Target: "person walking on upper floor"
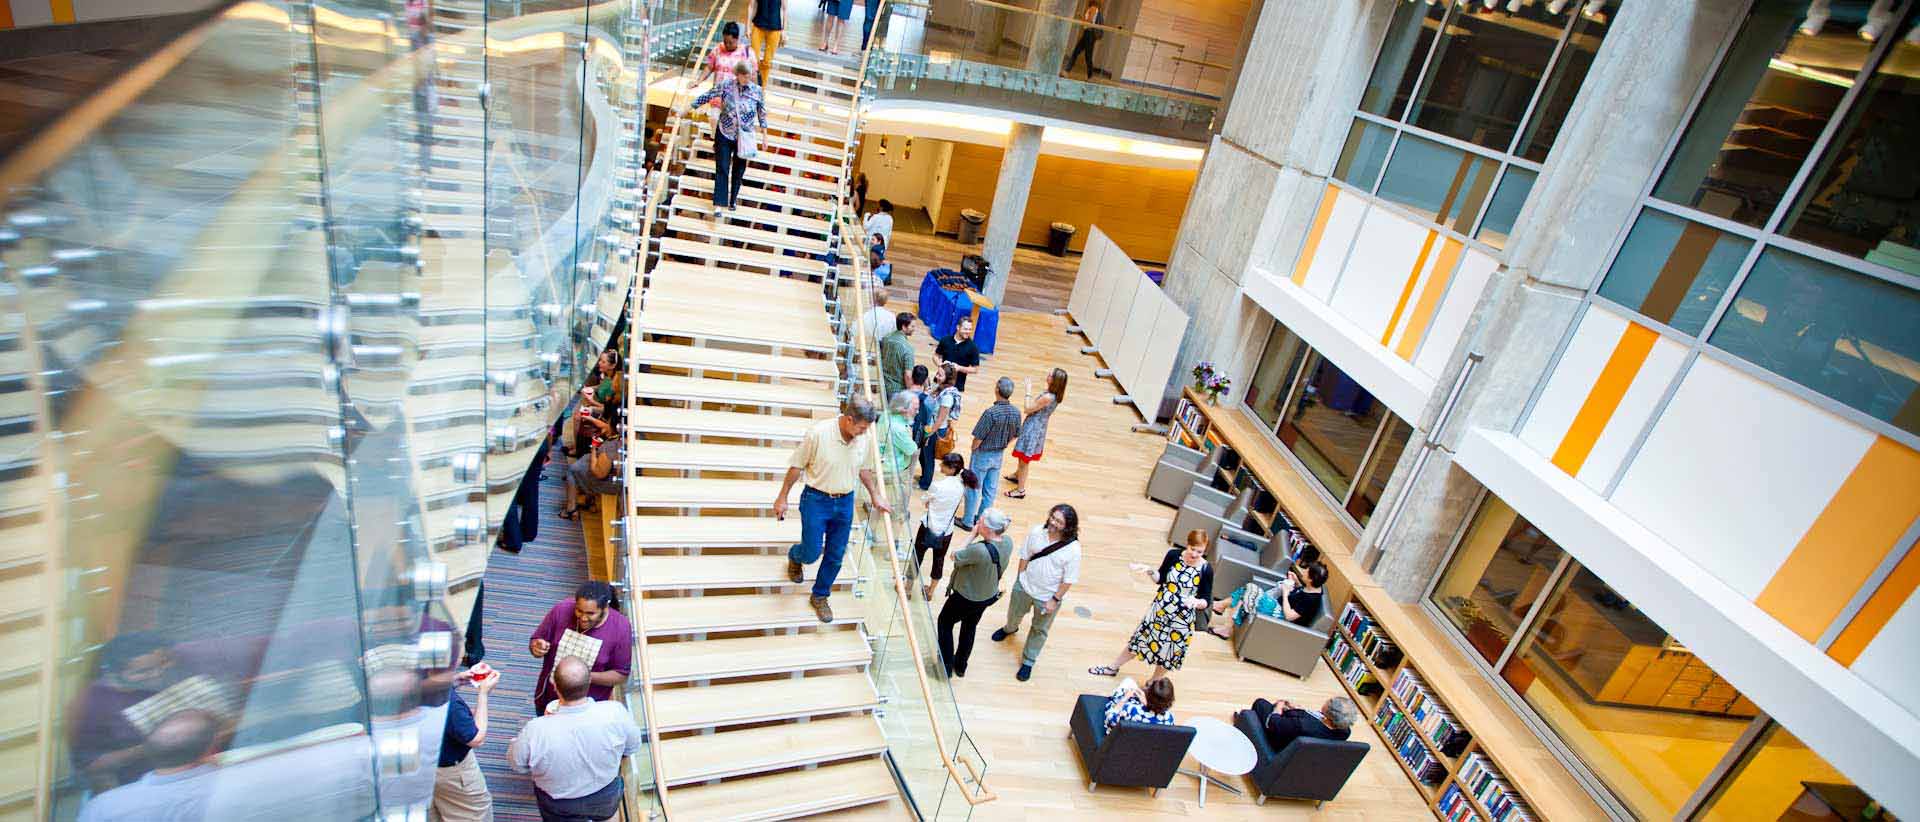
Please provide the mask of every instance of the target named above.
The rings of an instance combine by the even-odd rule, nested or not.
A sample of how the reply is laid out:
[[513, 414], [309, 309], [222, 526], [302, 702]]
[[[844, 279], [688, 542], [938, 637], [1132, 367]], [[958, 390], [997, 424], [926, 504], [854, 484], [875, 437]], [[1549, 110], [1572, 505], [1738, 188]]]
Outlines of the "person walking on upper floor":
[[[442, 822], [491, 822], [494, 818], [492, 797], [476, 756], [470, 753], [486, 741], [489, 723], [488, 693], [502, 680], [497, 673], [478, 679], [463, 673], [450, 693], [447, 716], [439, 755], [431, 811]], [[476, 703], [470, 707], [459, 693], [458, 685], [472, 683], [476, 692]]]
[[1087, 25], [1082, 27], [1077, 41], [1062, 70], [1062, 74], [1070, 74], [1075, 62], [1084, 55], [1086, 62], [1086, 78], [1090, 81], [1098, 69], [1094, 62], [1094, 49], [1102, 34], [1101, 30], [1093, 27], [1104, 23], [1104, 15], [1097, 0], [1089, 0], [1085, 9], [1079, 16], [1079, 21]]
[[991, 636], [995, 642], [1002, 641], [1018, 632], [1021, 621], [1029, 611], [1033, 612], [1031, 630], [1022, 650], [1022, 664], [1015, 677], [1022, 681], [1028, 680], [1069, 589], [1077, 582], [1082, 552], [1078, 537], [1078, 515], [1072, 506], [1060, 503], [1050, 510], [1046, 522], [1031, 529], [1022, 550], [1019, 572], [1010, 592], [1006, 623]]
[[[925, 569], [927, 581], [922, 588], [923, 598], [930, 599], [932, 587], [942, 578], [944, 563], [956, 525], [955, 515], [966, 498], [968, 489], [977, 488], [979, 478], [964, 466], [964, 459], [957, 453], [948, 453], [941, 461], [941, 476], [924, 496], [926, 511], [915, 537], [915, 563]], [[929, 550], [934, 557], [930, 568], [921, 564]]]
[[895, 316], [894, 329], [880, 341], [880, 362], [884, 396], [890, 398], [904, 390], [914, 363], [914, 352], [910, 338], [915, 318], [911, 312], [901, 312]]
[[691, 106], [697, 108], [716, 98], [723, 102], [714, 122], [715, 171], [712, 201], [716, 218], [729, 213], [738, 205], [737, 199], [747, 170], [747, 160], [739, 156], [741, 143], [756, 144], [766, 125], [766, 109], [763, 101], [761, 87], [754, 82], [752, 72], [745, 61], [734, 64], [731, 78], [719, 80], [707, 91], [696, 97]]
[[550, 685], [560, 696], [552, 712], [529, 720], [508, 747], [507, 760], [512, 771], [531, 774], [538, 809], [544, 822], [585, 822], [609, 819], [618, 813], [625, 788], [620, 772], [623, 757], [639, 752], [645, 745], [645, 736], [626, 706], [618, 701], [598, 700], [590, 696], [591, 680], [587, 666], [577, 657], [567, 657], [554, 666]]
[[864, 0], [864, 13], [860, 48], [863, 52], [870, 47], [873, 32], [876, 25], [876, 16], [879, 10], [880, 0]]
[[1029, 381], [1025, 398], [1026, 409], [1012, 453], [1019, 465], [1011, 483], [1014, 487], [1006, 493], [1009, 498], [1025, 498], [1029, 490], [1028, 481], [1031, 463], [1039, 461], [1043, 452], [1050, 418], [1064, 398], [1068, 375], [1064, 369], [1056, 368], [1050, 374], [1045, 391], [1037, 398], [1032, 395], [1032, 387]]
[[870, 401], [856, 396], [848, 401], [837, 416], [820, 420], [810, 427], [794, 451], [772, 507], [776, 519], [785, 519], [790, 491], [804, 476], [805, 484], [799, 500], [802, 542], [792, 546], [788, 553], [787, 576], [796, 585], [804, 583], [804, 565], [820, 562], [809, 601], [821, 623], [830, 623], [833, 618], [828, 598], [843, 562], [855, 511], [856, 481], [866, 489], [872, 506], [884, 515], [892, 510], [877, 489], [871, 455], [873, 449], [866, 437], [879, 414]]
[[1334, 697], [1327, 700], [1318, 711], [1306, 709], [1284, 700], [1275, 703], [1262, 698], [1255, 701], [1250, 708], [1259, 720], [1269, 744], [1276, 752], [1284, 750], [1294, 739], [1304, 736], [1343, 741], [1350, 737], [1352, 728], [1359, 718], [1358, 707], [1347, 697]]
[[978, 500], [971, 504], [962, 525], [970, 528], [981, 508], [990, 505], [997, 491], [1006, 450], [1016, 440], [1020, 426], [1019, 410], [1009, 401], [1015, 386], [1011, 378], [1001, 377], [996, 384], [996, 401], [977, 418], [972, 433], [972, 440], [968, 462], [982, 483]]
[[[1135, 657], [1154, 665], [1153, 680], [1163, 679], [1168, 671], [1181, 669], [1193, 636], [1195, 615], [1210, 605], [1213, 571], [1205, 558], [1208, 536], [1204, 530], [1195, 529], [1186, 534], [1186, 545], [1168, 550], [1158, 569], [1151, 572], [1156, 592], [1147, 612], [1126, 646], [1111, 665], [1090, 667], [1088, 673], [1098, 676], [1115, 676], [1128, 661]], [[1135, 563], [1128, 566], [1140, 574], [1150, 570], [1145, 564]]]
[[1013, 562], [1013, 544], [1004, 534], [1011, 523], [1008, 516], [997, 509], [990, 509], [982, 514], [971, 534], [971, 540], [955, 554], [953, 571], [948, 583], [946, 598], [937, 616], [938, 645], [943, 665], [950, 676], [964, 677], [974, 643], [977, 625], [988, 608], [1001, 597], [999, 585], [1007, 566]]
[[962, 317], [957, 321], [952, 334], [937, 341], [935, 351], [935, 358], [937, 363], [952, 363], [958, 372], [954, 385], [960, 391], [965, 392], [968, 375], [979, 372], [981, 357], [977, 343], [973, 338], [974, 322], [971, 317]]
[[592, 651], [592, 658], [585, 661], [589, 664], [591, 696], [597, 699], [611, 698], [613, 688], [625, 683], [631, 671], [632, 629], [627, 617], [611, 607], [613, 592], [609, 582], [589, 580], [578, 587], [574, 596], [553, 605], [533, 633], [529, 645], [530, 655], [543, 660], [540, 678], [535, 682], [534, 715], [543, 715], [550, 701], [559, 697], [551, 682], [557, 658], [566, 658]]
[[[924, 491], [928, 489], [934, 478], [936, 461], [952, 451], [955, 439], [953, 428], [960, 415], [962, 395], [954, 383], [959, 371], [950, 364], [943, 364], [938, 367], [933, 383], [926, 391], [932, 402], [932, 421], [929, 426], [929, 434], [921, 453], [921, 471], [919, 487]], [[961, 511], [964, 519], [964, 512], [972, 507], [971, 503]]]
[[783, 0], [752, 0], [750, 22], [752, 27], [751, 38], [752, 50], [758, 57], [758, 79], [761, 87], [767, 84], [775, 55], [782, 43], [784, 25]]

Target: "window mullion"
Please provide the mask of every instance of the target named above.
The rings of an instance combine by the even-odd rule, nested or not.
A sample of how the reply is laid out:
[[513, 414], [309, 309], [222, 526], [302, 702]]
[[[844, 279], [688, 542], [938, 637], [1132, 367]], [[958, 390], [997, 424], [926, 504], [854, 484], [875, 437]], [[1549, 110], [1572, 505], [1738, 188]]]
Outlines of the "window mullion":
[[[1424, 58], [1414, 83], [1410, 90], [1406, 106], [1397, 121], [1404, 123], [1412, 123], [1412, 116], [1429, 71], [1432, 67], [1432, 62], [1447, 34], [1447, 27], [1457, 13], [1457, 7], [1451, 3], [1447, 3], [1428, 51]], [[1419, 13], [1424, 19], [1425, 11]]]
[[1547, 63], [1547, 67], [1536, 86], [1528, 104], [1516, 126], [1515, 133], [1507, 148], [1507, 154], [1517, 155], [1521, 153], [1521, 141], [1525, 138], [1530, 122], [1547, 87], [1560, 67], [1559, 62], [1569, 42], [1572, 32], [1582, 17], [1576, 10], [1569, 18], [1559, 37]]

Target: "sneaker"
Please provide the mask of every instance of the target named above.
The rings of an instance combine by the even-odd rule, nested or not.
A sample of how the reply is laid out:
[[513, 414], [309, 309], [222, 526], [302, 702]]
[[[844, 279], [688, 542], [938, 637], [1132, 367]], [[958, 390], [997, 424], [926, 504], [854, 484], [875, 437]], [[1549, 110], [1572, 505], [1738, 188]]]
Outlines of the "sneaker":
[[787, 577], [792, 583], [799, 584], [804, 583], [804, 570], [802, 564], [790, 559], [787, 562]]
[[991, 636], [992, 641], [998, 642], [1003, 641], [1011, 634], [1004, 629], [996, 629]]
[[815, 611], [820, 622], [825, 623], [831, 623], [833, 620], [833, 615], [827, 597], [815, 596], [809, 596], [809, 602]]
[[1020, 681], [1029, 681], [1032, 671], [1032, 665], [1024, 664], [1018, 670], [1015, 677]]

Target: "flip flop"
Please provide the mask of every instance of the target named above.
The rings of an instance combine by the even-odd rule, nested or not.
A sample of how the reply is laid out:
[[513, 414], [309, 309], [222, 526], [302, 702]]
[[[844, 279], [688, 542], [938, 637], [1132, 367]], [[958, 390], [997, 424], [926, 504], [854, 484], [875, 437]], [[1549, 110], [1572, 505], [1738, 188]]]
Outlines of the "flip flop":
[[1094, 666], [1087, 669], [1088, 673], [1093, 675], [1110, 677], [1117, 676], [1118, 669], [1108, 666]]

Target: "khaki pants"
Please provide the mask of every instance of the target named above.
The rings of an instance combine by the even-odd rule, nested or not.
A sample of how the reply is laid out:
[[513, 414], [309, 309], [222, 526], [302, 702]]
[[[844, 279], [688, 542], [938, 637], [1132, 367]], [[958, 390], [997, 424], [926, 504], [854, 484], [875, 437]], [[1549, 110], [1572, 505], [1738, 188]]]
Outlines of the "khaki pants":
[[750, 36], [750, 45], [755, 54], [760, 57], [759, 72], [759, 82], [762, 87], [766, 85], [775, 53], [783, 42], [783, 30], [766, 30], [752, 26]]
[[491, 822], [494, 818], [492, 798], [475, 754], [470, 753], [457, 765], [438, 768], [431, 808], [433, 817], [446, 822]]
[[1059, 613], [1058, 609], [1050, 613], [1040, 610], [1038, 602], [1023, 589], [1016, 578], [1008, 597], [1009, 603], [1007, 618], [1002, 630], [1010, 634], [1018, 633], [1020, 622], [1030, 609], [1033, 613], [1031, 630], [1025, 642], [1022, 653], [1023, 665], [1034, 666], [1046, 642], [1051, 625]]

